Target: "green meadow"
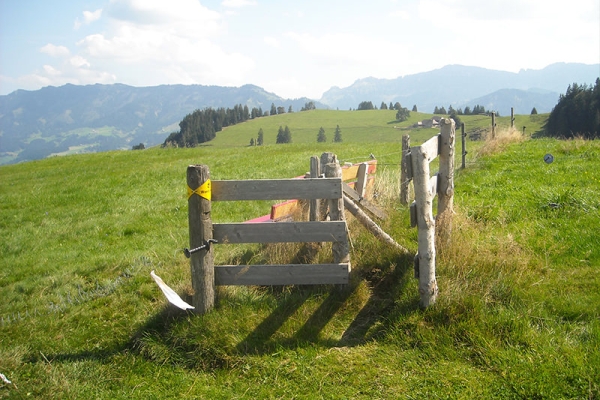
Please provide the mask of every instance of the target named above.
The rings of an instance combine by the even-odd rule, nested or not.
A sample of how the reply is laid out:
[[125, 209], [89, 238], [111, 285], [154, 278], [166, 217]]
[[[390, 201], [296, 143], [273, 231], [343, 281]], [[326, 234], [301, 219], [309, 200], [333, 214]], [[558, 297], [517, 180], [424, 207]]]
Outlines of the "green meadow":
[[[153, 149], [64, 156], [0, 167], [0, 374], [0, 398], [115, 399], [204, 398], [208, 399], [293, 398], [397, 398], [600, 399], [600, 142], [530, 138], [541, 130], [547, 115], [516, 116], [517, 133], [508, 131], [509, 117], [498, 118], [498, 139], [468, 142], [466, 169], [460, 169], [460, 138], [457, 142], [454, 218], [450, 240], [437, 244], [438, 303], [421, 311], [417, 283], [413, 276], [413, 255], [400, 255], [376, 239], [349, 215], [353, 276], [348, 287], [318, 286], [254, 287], [219, 287], [216, 309], [202, 316], [172, 308], [149, 275], [152, 270], [188, 301], [192, 293], [189, 263], [181, 250], [188, 245], [186, 169], [189, 164], [208, 164], [213, 179], [290, 178], [308, 172], [310, 156], [333, 151], [342, 162], [367, 161], [372, 153], [379, 161], [374, 201], [389, 214], [380, 226], [414, 255], [418, 231], [410, 228], [408, 209], [397, 201], [402, 134], [410, 133], [412, 144], [420, 144], [438, 131], [407, 128], [430, 114], [411, 113], [411, 120], [397, 124], [394, 111], [311, 111], [259, 118], [227, 129], [206, 145], [188, 149]], [[224, 245], [216, 248], [216, 263], [290, 262], [302, 250], [300, 245]], [[213, 204], [213, 221], [243, 221], [269, 213], [270, 202], [228, 202]], [[484, 116], [463, 116], [467, 132], [489, 128], [491, 120]], [[289, 126], [293, 144], [275, 145], [278, 127]], [[262, 127], [266, 145], [248, 146]], [[331, 143], [336, 124], [341, 127], [343, 143]], [[324, 127], [329, 143], [316, 143], [319, 127]], [[331, 252], [325, 247], [316, 257], [327, 260]], [[553, 163], [544, 163], [544, 154], [553, 154]]]

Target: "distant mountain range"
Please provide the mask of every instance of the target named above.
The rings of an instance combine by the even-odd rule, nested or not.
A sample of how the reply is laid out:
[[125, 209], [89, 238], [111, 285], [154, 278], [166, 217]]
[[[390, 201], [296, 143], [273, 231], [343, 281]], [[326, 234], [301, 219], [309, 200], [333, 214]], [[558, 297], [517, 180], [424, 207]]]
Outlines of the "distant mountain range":
[[[228, 87], [193, 85], [166, 85], [151, 87], [134, 87], [121, 84], [79, 86], [68, 84], [60, 87], [46, 87], [36, 91], [18, 90], [8, 95], [0, 96], [0, 164], [45, 158], [50, 155], [125, 149], [143, 143], [146, 147], [161, 144], [171, 132], [179, 130], [178, 123], [188, 114], [195, 110], [210, 107], [232, 108], [238, 104], [247, 105], [251, 110], [254, 106], [268, 112], [272, 104], [299, 111], [310, 100], [305, 98], [290, 100], [284, 99], [257, 86]], [[317, 107], [326, 108], [323, 104], [316, 102]]]
[[354, 84], [346, 88], [334, 87], [324, 93], [320, 101], [333, 108], [345, 109], [354, 108], [362, 101], [371, 101], [378, 106], [383, 102], [399, 102], [410, 110], [416, 104], [419, 111], [432, 113], [436, 106], [448, 108], [450, 104], [456, 109], [479, 104], [490, 110], [498, 111], [502, 115], [509, 115], [512, 106], [517, 114], [529, 114], [534, 106], [539, 113], [549, 112], [557, 104], [560, 93], [565, 93], [568, 85], [574, 83], [592, 85], [600, 75], [600, 64], [591, 65], [570, 63], [557, 63], [540, 70], [523, 70], [517, 73], [492, 70], [476, 67], [449, 65], [437, 70], [391, 79], [383, 79], [369, 78], [357, 80]]
[[[43, 158], [51, 155], [124, 149], [143, 143], [146, 147], [161, 144], [171, 132], [179, 130], [178, 124], [188, 113], [208, 107], [233, 108], [237, 103], [269, 111], [272, 104], [299, 111], [310, 99], [284, 99], [257, 86], [228, 87], [193, 85], [166, 85], [151, 87], [133, 87], [121, 84], [79, 86], [69, 84], [59, 87], [46, 87], [36, 91], [19, 90], [7, 95], [0, 96], [0, 164], [4, 164]], [[334, 87], [324, 93], [320, 101], [314, 101], [317, 108], [355, 109], [361, 101], [372, 101], [378, 108], [382, 101], [387, 104], [398, 102], [410, 109], [415, 104], [421, 112], [432, 112], [435, 106], [472, 107], [478, 104], [507, 116], [513, 106], [517, 114], [529, 114], [534, 106], [540, 113], [549, 112], [570, 83], [592, 84], [600, 74], [600, 65], [568, 64], [552, 64], [541, 70], [527, 70], [516, 73], [453, 65], [436, 70], [393, 79], [364, 78], [345, 88]]]

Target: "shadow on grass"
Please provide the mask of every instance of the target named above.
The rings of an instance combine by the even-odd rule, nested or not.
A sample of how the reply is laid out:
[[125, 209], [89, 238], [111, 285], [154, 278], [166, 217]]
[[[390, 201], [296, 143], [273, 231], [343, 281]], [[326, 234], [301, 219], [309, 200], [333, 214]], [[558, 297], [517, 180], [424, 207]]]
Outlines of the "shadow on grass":
[[419, 309], [419, 297], [403, 298], [402, 293], [407, 289], [407, 285], [417, 283], [413, 276], [413, 265], [414, 255], [404, 255], [398, 257], [396, 269], [382, 275], [371, 272], [378, 269], [370, 270], [365, 278], [371, 285], [371, 296], [341, 337], [339, 345], [346, 346], [359, 345], [373, 339], [380, 337], [394, 320], [392, 316], [396, 317], [407, 314]]
[[[91, 361], [108, 362], [111, 358], [124, 352], [138, 349], [140, 341], [140, 339], [154, 332], [168, 332], [175, 323], [180, 320], [192, 316], [191, 312], [182, 310], [169, 304], [162, 311], [155, 315], [139, 328], [135, 332], [127, 342], [115, 343], [111, 346], [89, 350], [82, 350], [78, 352], [68, 353], [51, 353], [45, 354], [41, 352], [31, 354], [26, 358], [27, 362], [33, 363], [44, 362], [48, 363], [53, 362], [70, 362]], [[183, 296], [185, 301], [190, 302], [192, 298]]]
[[[312, 314], [292, 338], [270, 339], [282, 326], [302, 305], [310, 297], [320, 289], [304, 289], [292, 288], [293, 293], [282, 300], [269, 316], [260, 323], [235, 349], [242, 354], [267, 354], [277, 348], [296, 348], [305, 344], [315, 344], [327, 347], [355, 346], [380, 337], [393, 322], [392, 315], [396, 317], [419, 309], [419, 298], [411, 298], [398, 300], [408, 284], [413, 282], [413, 255], [404, 255], [396, 260], [396, 268], [386, 273], [372, 272], [381, 270], [376, 267], [368, 271], [358, 271], [358, 276], [355, 276], [352, 283], [345, 287], [332, 287], [327, 297]], [[354, 293], [362, 279], [367, 281], [371, 289], [371, 296], [347, 328], [339, 341], [319, 338], [320, 333]]]
[[[222, 322], [216, 313], [224, 312], [220, 305], [211, 313], [202, 316], [178, 309], [170, 305], [153, 316], [131, 334], [129, 340], [119, 343], [108, 344], [103, 348], [56, 354], [32, 354], [28, 362], [74, 362], [94, 360], [103, 363], [110, 363], [115, 356], [131, 353], [157, 364], [175, 365], [189, 369], [212, 370], [233, 368], [243, 362], [243, 356], [269, 354], [278, 349], [295, 349], [316, 345], [322, 347], [356, 346], [371, 340], [382, 338], [397, 318], [418, 309], [418, 298], [402, 295], [408, 285], [415, 283], [412, 274], [412, 256], [401, 256], [394, 260], [386, 259], [369, 269], [355, 270], [350, 284], [346, 286], [294, 286], [266, 288], [268, 303], [275, 301], [268, 316], [262, 320], [237, 344], [224, 334]], [[349, 306], [349, 300], [365, 280], [371, 295], [347, 327], [339, 340], [321, 337], [321, 333], [329, 322], [345, 307]], [[276, 335], [285, 323], [298, 312], [307, 300], [317, 297], [324, 298], [293, 335]], [[190, 296], [182, 295], [185, 301], [191, 302]], [[390, 270], [392, 264], [397, 266]]]

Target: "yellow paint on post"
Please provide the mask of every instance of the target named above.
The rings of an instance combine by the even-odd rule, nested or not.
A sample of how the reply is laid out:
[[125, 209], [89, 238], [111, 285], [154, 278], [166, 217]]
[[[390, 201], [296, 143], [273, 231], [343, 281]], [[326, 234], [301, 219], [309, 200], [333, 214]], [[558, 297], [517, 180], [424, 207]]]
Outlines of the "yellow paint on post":
[[201, 186], [194, 190], [192, 189], [188, 186], [188, 199], [194, 194], [196, 194], [205, 199], [210, 201], [211, 199], [211, 183], [210, 179], [207, 179]]

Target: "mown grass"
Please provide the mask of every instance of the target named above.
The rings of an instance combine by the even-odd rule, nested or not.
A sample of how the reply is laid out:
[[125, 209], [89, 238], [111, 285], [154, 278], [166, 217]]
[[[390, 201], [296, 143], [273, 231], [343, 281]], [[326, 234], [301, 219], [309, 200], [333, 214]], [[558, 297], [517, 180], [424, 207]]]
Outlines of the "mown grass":
[[[599, 183], [594, 173], [600, 166], [599, 142], [520, 139], [470, 144], [467, 168], [457, 172], [455, 210], [451, 240], [438, 246], [439, 303], [426, 311], [419, 310], [411, 256], [397, 255], [349, 217], [354, 275], [350, 287], [236, 287], [220, 288], [217, 309], [203, 317], [170, 308], [148, 274], [152, 269], [185, 298], [191, 293], [188, 262], [180, 250], [188, 244], [185, 170], [188, 164], [207, 163], [214, 179], [293, 177], [308, 171], [309, 156], [332, 150], [344, 161], [363, 161], [372, 153], [379, 157], [377, 200], [390, 216], [382, 225], [401, 245], [416, 251], [416, 230], [410, 229], [407, 209], [396, 202], [400, 156], [399, 141], [350, 141], [348, 124], [341, 123], [344, 143], [316, 144], [316, 133], [325, 120], [363, 112], [333, 112], [331, 116], [317, 112], [308, 119], [289, 122], [296, 144], [248, 148], [234, 143], [190, 149], [154, 149], [57, 158], [0, 168], [0, 370], [13, 384], [0, 384], [0, 397], [15, 398], [491, 398], [599, 398], [600, 373]], [[294, 258], [301, 249], [293, 246], [222, 246], [217, 249], [218, 262]], [[215, 203], [212, 218], [217, 221], [240, 221], [268, 213], [268, 202]], [[315, 123], [314, 139], [302, 143], [293, 126], [311, 131]], [[373, 131], [389, 132], [388, 116], [382, 111]], [[545, 152], [556, 156], [553, 164], [543, 163]], [[317, 257], [329, 258], [327, 249]]]

